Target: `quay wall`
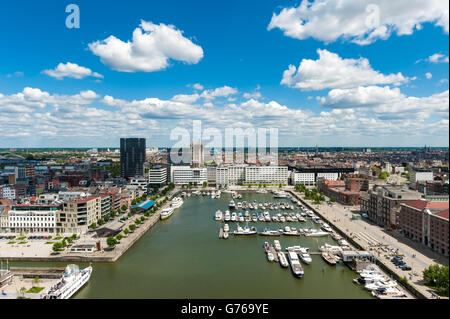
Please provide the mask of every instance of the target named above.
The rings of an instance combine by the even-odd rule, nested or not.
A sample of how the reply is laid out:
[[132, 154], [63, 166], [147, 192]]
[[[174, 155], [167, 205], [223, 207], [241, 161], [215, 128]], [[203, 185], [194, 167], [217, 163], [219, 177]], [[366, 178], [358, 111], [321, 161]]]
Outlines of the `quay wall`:
[[[358, 243], [351, 237], [318, 211], [294, 192], [288, 189], [288, 192], [303, 203], [307, 207], [313, 211], [314, 213], [318, 215], [324, 220], [335, 230], [349, 242], [355, 247], [361, 250], [367, 250]], [[418, 298], [423, 299], [427, 299], [427, 297], [420, 292], [407, 282], [407, 284], [400, 280], [400, 276], [394, 272], [388, 267], [386, 266], [384, 262], [377, 258], [375, 263], [380, 266], [380, 268], [393, 277], [401, 285], [405, 288], [411, 293]]]

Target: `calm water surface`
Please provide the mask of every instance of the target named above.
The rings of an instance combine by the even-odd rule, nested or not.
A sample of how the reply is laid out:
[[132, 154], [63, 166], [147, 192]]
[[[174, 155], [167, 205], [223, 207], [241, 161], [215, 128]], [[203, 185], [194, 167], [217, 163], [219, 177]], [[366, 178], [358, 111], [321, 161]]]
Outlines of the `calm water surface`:
[[[358, 275], [341, 263], [333, 267], [325, 263], [319, 255], [312, 255], [312, 265], [303, 265], [305, 273], [303, 279], [296, 279], [288, 268], [284, 269], [277, 263], [268, 263], [262, 244], [267, 241], [279, 240], [283, 248], [294, 245], [309, 247], [312, 252], [325, 243], [336, 244], [332, 238], [311, 238], [300, 236], [263, 237], [261, 236], [237, 237], [230, 236], [228, 240], [218, 240], [218, 232], [221, 222], [214, 221], [215, 210], [225, 211], [231, 198], [230, 194], [222, 194], [221, 199], [212, 199], [208, 196], [192, 196], [184, 200], [184, 205], [175, 211], [168, 220], [158, 223], [147, 233], [115, 263], [93, 263], [94, 269], [90, 282], [73, 298], [372, 298], [369, 292], [351, 281]], [[271, 194], [242, 193], [243, 198], [238, 201], [278, 202], [291, 202], [287, 199], [274, 199]], [[11, 266], [25, 265], [30, 266], [65, 266], [65, 263], [16, 263]], [[295, 227], [320, 228], [309, 220], [305, 223], [287, 223]], [[250, 226], [256, 225], [260, 230], [268, 226], [273, 229], [279, 228], [277, 223], [251, 223]], [[229, 223], [231, 230], [235, 230], [235, 223]], [[272, 215], [276, 211], [268, 210]], [[86, 266], [80, 262], [79, 267]]]

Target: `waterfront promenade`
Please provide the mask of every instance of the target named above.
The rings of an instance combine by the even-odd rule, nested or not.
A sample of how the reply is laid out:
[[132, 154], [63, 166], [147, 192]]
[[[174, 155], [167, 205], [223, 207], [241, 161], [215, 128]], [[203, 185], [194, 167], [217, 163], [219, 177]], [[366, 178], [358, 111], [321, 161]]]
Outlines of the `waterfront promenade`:
[[[77, 253], [69, 252], [67, 249], [56, 254], [52, 252], [52, 245], [44, 243], [30, 243], [26, 245], [18, 245], [20, 244], [11, 245], [6, 242], [0, 243], [0, 259], [12, 261], [28, 261], [32, 262], [43, 261], [58, 262], [62, 261], [69, 262], [115, 262], [130, 248], [151, 228], [160, 220], [160, 212], [165, 208], [170, 206], [170, 200], [153, 214], [144, 220], [140, 225], [136, 225], [136, 229], [123, 237], [113, 250], [108, 247], [106, 242], [107, 238], [95, 238], [92, 233], [84, 234], [72, 244], [80, 245], [81, 244], [93, 244], [99, 241], [103, 250], [90, 253]], [[122, 229], [129, 228], [129, 225], [133, 224], [136, 218], [140, 218], [141, 214], [137, 214], [125, 221]], [[170, 199], [180, 191], [176, 188], [167, 195]]]
[[[352, 213], [359, 213], [359, 206], [344, 206], [338, 203], [334, 203], [330, 206], [324, 203], [318, 205], [313, 203], [313, 201], [307, 200], [299, 193], [292, 191], [295, 196], [300, 199], [331, 224], [349, 237], [356, 243], [365, 250], [372, 251], [379, 261], [390, 271], [400, 277], [406, 277], [411, 286], [426, 298], [433, 298], [433, 292], [424, 284], [422, 273], [426, 267], [437, 262], [448, 266], [448, 259], [422, 246], [418, 243], [413, 242], [394, 231], [389, 232], [365, 220], [352, 220]], [[390, 261], [395, 251], [404, 256], [403, 258], [407, 265], [411, 266], [412, 270], [408, 272], [395, 267]]]

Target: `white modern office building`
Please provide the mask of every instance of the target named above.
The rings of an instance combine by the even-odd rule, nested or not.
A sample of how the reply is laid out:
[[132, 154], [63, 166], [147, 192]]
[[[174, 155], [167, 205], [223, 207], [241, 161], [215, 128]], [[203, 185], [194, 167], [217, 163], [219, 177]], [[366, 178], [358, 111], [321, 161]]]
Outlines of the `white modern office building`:
[[159, 165], [158, 166], [154, 166], [149, 169], [149, 180], [148, 184], [151, 186], [156, 186], [160, 187], [166, 184], [167, 180], [167, 167]]
[[54, 233], [56, 229], [56, 217], [58, 213], [58, 205], [18, 205], [13, 207], [13, 209], [8, 212], [8, 224], [10, 232], [15, 233]]
[[338, 180], [340, 175], [338, 172], [321, 172], [317, 173], [317, 179], [322, 178], [326, 179], [324, 180], [334, 181]]
[[433, 181], [433, 172], [430, 170], [423, 169], [419, 168], [415, 168], [410, 170], [410, 182], [414, 183], [418, 182], [429, 181]]
[[281, 184], [288, 185], [288, 180], [289, 174], [287, 166], [249, 166], [245, 168], [245, 184]]
[[291, 177], [290, 175], [292, 185], [302, 184], [306, 186], [314, 186], [315, 184], [315, 173], [303, 172], [291, 172]]
[[242, 185], [245, 181], [245, 169], [249, 166], [246, 164], [233, 164], [235, 165], [218, 166], [216, 170], [216, 184], [224, 186], [227, 185]]
[[201, 185], [205, 182], [207, 182], [207, 168], [192, 168], [189, 166], [171, 166], [170, 172], [170, 180], [175, 184], [182, 185], [191, 183], [194, 184]]

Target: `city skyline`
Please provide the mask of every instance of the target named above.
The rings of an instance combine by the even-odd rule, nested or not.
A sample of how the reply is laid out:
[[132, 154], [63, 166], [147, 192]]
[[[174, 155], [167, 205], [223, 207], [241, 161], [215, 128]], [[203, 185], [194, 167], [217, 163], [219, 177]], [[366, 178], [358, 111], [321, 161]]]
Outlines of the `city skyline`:
[[[342, 2], [327, 0], [325, 9], [317, 9], [317, 3], [278, 1], [211, 3], [207, 2], [141, 3], [134, 7], [118, 3], [105, 5], [99, 2], [76, 1], [80, 11], [80, 29], [66, 27], [66, 4], [24, 2], [1, 4], [0, 24], [4, 41], [9, 47], [0, 53], [0, 148], [118, 147], [119, 137], [145, 137], [149, 146], [170, 147], [176, 142], [168, 140], [174, 127], [191, 128], [193, 120], [203, 120], [205, 128], [248, 127], [279, 128], [279, 147], [333, 147], [448, 147], [448, 2], [439, 0], [394, 6], [385, 1]], [[334, 29], [314, 22], [326, 18], [336, 21]], [[351, 21], [355, 28], [347, 28], [345, 21]], [[22, 11], [24, 3], [30, 10]]]

